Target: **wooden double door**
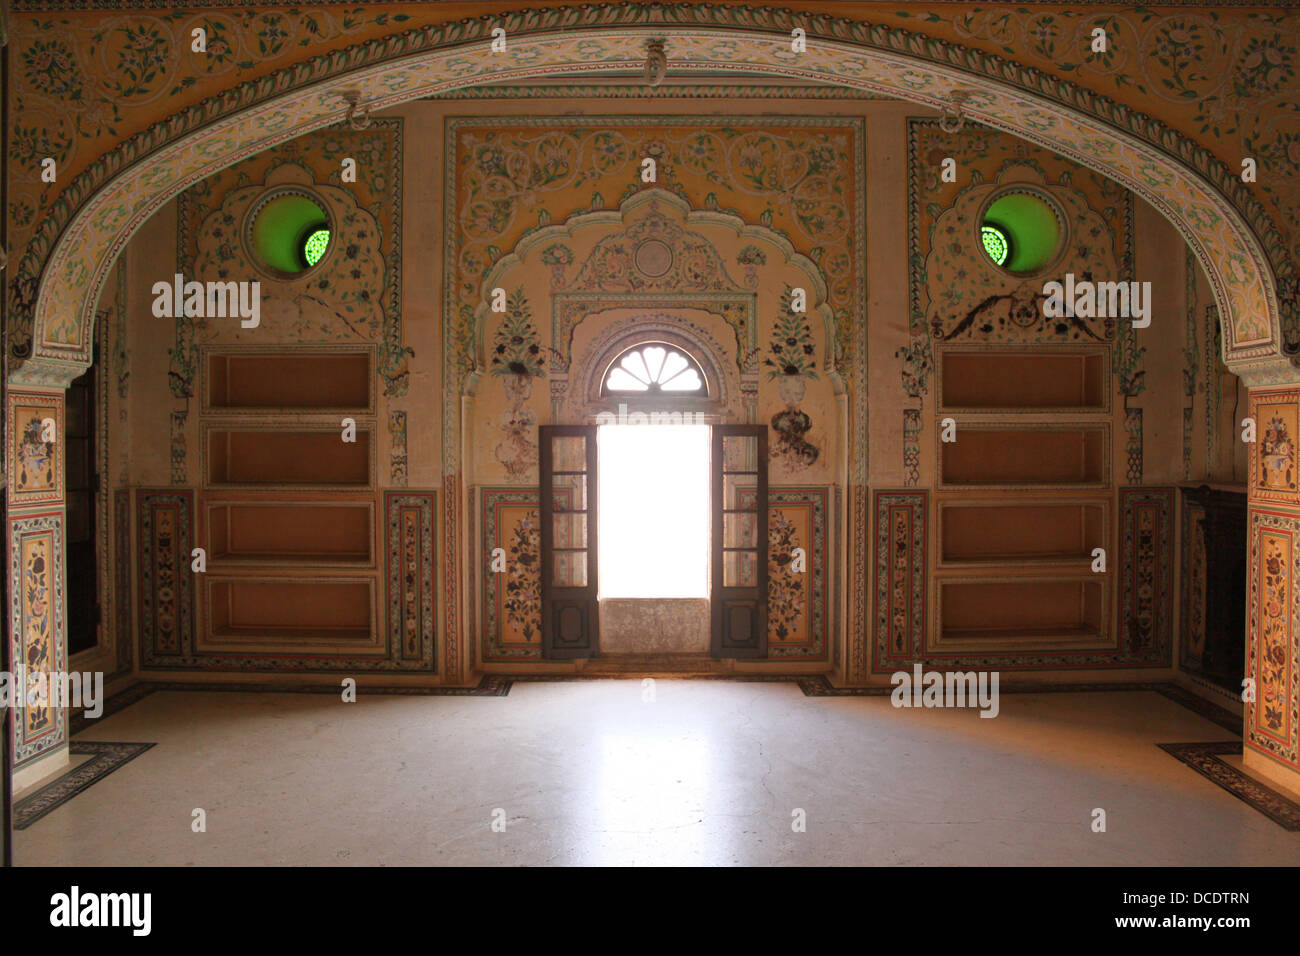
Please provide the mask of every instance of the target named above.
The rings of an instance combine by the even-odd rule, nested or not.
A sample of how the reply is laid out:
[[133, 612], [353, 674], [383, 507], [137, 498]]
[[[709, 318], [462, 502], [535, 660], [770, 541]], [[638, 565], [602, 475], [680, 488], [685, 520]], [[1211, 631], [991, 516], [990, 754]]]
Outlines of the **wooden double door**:
[[[599, 654], [599, 512], [598, 425], [561, 425], [540, 427], [542, 630], [543, 656], [553, 659], [587, 658]], [[768, 526], [767, 431], [764, 425], [716, 425], [711, 427], [710, 486], [710, 644], [713, 657], [759, 658], [767, 656]], [[646, 502], [647, 507], [672, 508], [672, 501]]]

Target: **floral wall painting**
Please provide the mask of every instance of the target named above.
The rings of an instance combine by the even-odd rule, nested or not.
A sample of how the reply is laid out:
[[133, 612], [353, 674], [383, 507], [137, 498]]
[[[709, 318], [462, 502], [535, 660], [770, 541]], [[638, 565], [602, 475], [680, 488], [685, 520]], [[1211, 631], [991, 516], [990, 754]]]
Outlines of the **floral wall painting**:
[[768, 536], [769, 578], [768, 611], [770, 632], [777, 642], [785, 641], [793, 635], [802, 623], [806, 610], [800, 583], [793, 570], [795, 551], [799, 546], [796, 540], [797, 527], [782, 513], [774, 511], [770, 514]]
[[540, 597], [540, 518], [537, 511], [529, 511], [521, 517], [511, 532], [507, 550], [507, 566], [513, 561], [514, 573], [506, 582], [506, 593], [502, 604], [508, 624], [518, 631], [523, 640], [529, 642], [540, 639], [541, 614]]
[[[9, 569], [15, 592], [10, 611], [11, 659], [25, 666], [29, 680], [66, 670], [66, 645], [62, 639], [64, 607], [61, 589], [56, 585], [61, 576], [64, 551], [62, 516], [57, 512], [16, 517], [10, 521]], [[19, 710], [13, 724], [15, 766], [19, 766], [66, 741], [64, 710], [46, 701]]]
[[508, 403], [499, 417], [503, 438], [494, 448], [494, 457], [505, 467], [508, 478], [515, 480], [523, 479], [537, 462], [538, 448], [535, 438], [537, 422], [536, 413], [526, 405], [532, 394], [532, 379], [543, 375], [544, 349], [533, 323], [531, 311], [522, 287], [517, 287], [508, 297], [506, 315], [494, 334], [489, 367], [491, 374], [501, 378]]
[[769, 488], [768, 545], [768, 627], [769, 655], [774, 658], [827, 659], [827, 561], [828, 493], [825, 487], [788, 488]]
[[[200, 280], [257, 279], [261, 282], [262, 310], [260, 326], [249, 331], [215, 320], [177, 316], [170, 380], [173, 393], [180, 399], [194, 394], [199, 345], [274, 339], [286, 343], [377, 343], [384, 395], [399, 398], [407, 392], [409, 349], [405, 344], [400, 296], [402, 181], [401, 166], [403, 122], [400, 118], [375, 119], [364, 131], [328, 126], [248, 158], [184, 191], [178, 199], [178, 267], [187, 277]], [[303, 192], [328, 214], [331, 241], [319, 264], [296, 275], [269, 274], [250, 249], [250, 228], [262, 201], [285, 190]], [[353, 158], [366, 174], [344, 184], [339, 178], [343, 158]]]
[[435, 637], [436, 573], [436, 494], [431, 491], [387, 491], [384, 496], [386, 528], [385, 533], [389, 653], [409, 661], [428, 661], [437, 664], [432, 645]]
[[1300, 573], [1300, 554], [1296, 547], [1296, 537], [1300, 530], [1300, 518], [1294, 514], [1251, 506], [1249, 521], [1250, 533], [1247, 648], [1246, 675], [1255, 679], [1256, 700], [1246, 702], [1245, 746], [1295, 768], [1300, 764], [1300, 724], [1296, 702], [1300, 681], [1297, 663], [1295, 622], [1300, 615], [1300, 602], [1295, 585]]
[[16, 426], [18, 432], [15, 461], [14, 490], [17, 494], [54, 490], [55, 486], [55, 439], [47, 431], [47, 424], [53, 421], [46, 415], [47, 409], [37, 406], [18, 406], [15, 411], [18, 415]]
[[1285, 615], [1288, 608], [1290, 537], [1264, 534], [1261, 539], [1260, 569], [1261, 587], [1261, 602], [1258, 637], [1260, 652], [1256, 725], [1258, 730], [1286, 739], [1288, 669], [1290, 665], [1289, 628]]
[[[840, 350], [849, 355], [860, 316], [862, 239], [860, 199], [854, 199], [866, 134], [862, 118], [734, 115], [723, 125], [708, 116], [591, 117], [547, 115], [524, 119], [516, 117], [458, 117], [447, 122], [448, 232], [456, 241], [448, 251], [448, 313], [459, 318], [451, 342], [467, 353], [483, 284], [492, 268], [532, 234], [554, 228], [581, 214], [613, 210], [649, 190], [640, 180], [633, 159], [657, 149], [661, 176], [655, 185], [685, 209], [734, 215], [784, 238], [821, 270]], [[596, 247], [541, 238], [540, 261], [548, 271], [551, 290], [647, 293], [755, 291], [762, 266], [773, 262], [773, 250], [747, 240], [723, 262], [716, 251], [664, 202], [662, 209], [650, 210]], [[567, 335], [562, 331], [551, 344], [565, 353]], [[735, 283], [726, 264], [733, 261], [740, 267]], [[461, 369], [473, 367], [468, 355], [460, 355]]]
[[[934, 369], [934, 347], [949, 342], [1050, 344], [1112, 342], [1117, 333], [1113, 319], [1048, 318], [1044, 314], [1043, 282], [1072, 271], [1076, 277], [1119, 278], [1131, 255], [1133, 242], [1133, 197], [1123, 186], [1029, 141], [982, 126], [970, 126], [956, 135], [943, 131], [937, 120], [915, 117], [908, 120], [909, 341], [899, 351], [903, 389], [910, 398], [925, 398]], [[1058, 257], [1044, 273], [1025, 277], [995, 266], [982, 247], [979, 226], [987, 203], [1016, 190], [1046, 198], [1069, 227], [1061, 233]], [[960, 182], [943, 182], [941, 160], [951, 157], [964, 172]]]
[[1296, 490], [1294, 432], [1294, 422], [1289, 422], [1280, 415], [1274, 415], [1267, 421], [1261, 443], [1260, 453], [1262, 464], [1262, 472], [1259, 476], [1261, 483], [1268, 488], [1292, 492]]
[[541, 250], [540, 261], [551, 268], [551, 289], [559, 289], [565, 287], [567, 267], [573, 263], [575, 256], [573, 250], [562, 243], [554, 243]]
[[1253, 496], [1262, 499], [1300, 503], [1300, 464], [1297, 460], [1297, 443], [1300, 426], [1300, 391], [1292, 391], [1253, 393], [1251, 414], [1256, 426], [1256, 441], [1249, 444], [1250, 480]]
[[748, 289], [757, 289], [759, 282], [759, 275], [758, 268], [767, 264], [767, 256], [759, 247], [751, 245], [745, 247], [737, 256], [737, 263], [744, 268], [742, 283]]
[[504, 553], [505, 571], [484, 574], [483, 600], [482, 658], [485, 662], [541, 658], [540, 514], [536, 491], [482, 489], [482, 553], [480, 567], [491, 568], [494, 550], [500, 548]]
[[9, 501], [16, 505], [61, 499], [63, 493], [62, 456], [57, 453], [56, 442], [62, 438], [63, 424], [62, 417], [63, 395], [11, 391], [9, 392], [6, 424], [9, 434], [7, 445], [9, 450]]
[[[1012, 162], [991, 182], [976, 181], [949, 209], [935, 216], [929, 256], [923, 274], [931, 307], [930, 322], [933, 337], [938, 340], [1104, 342], [1115, 335], [1113, 319], [1048, 318], [1043, 307], [1045, 278], [1062, 279], [1066, 271], [1082, 277], [1119, 277], [1122, 260], [1115, 252], [1126, 248], [1099, 212], [1093, 209], [1085, 192], [1068, 185], [1071, 179], [1051, 184], [1034, 164]], [[997, 268], [986, 258], [973, 227], [984, 203], [1004, 187], [1036, 189], [1050, 195], [1059, 204], [1071, 230], [1058, 259], [1048, 274], [1024, 278]], [[1116, 200], [1122, 210], [1123, 197]]]
[[798, 407], [803, 399], [808, 379], [817, 379], [815, 353], [811, 327], [803, 313], [794, 311], [794, 290], [788, 286], [781, 296], [781, 312], [774, 327], [763, 364], [768, 368], [768, 378], [775, 381], [785, 407], [772, 417], [771, 425], [777, 435], [769, 454], [796, 469], [814, 464], [821, 452], [807, 437], [812, 428], [812, 421], [809, 415]]

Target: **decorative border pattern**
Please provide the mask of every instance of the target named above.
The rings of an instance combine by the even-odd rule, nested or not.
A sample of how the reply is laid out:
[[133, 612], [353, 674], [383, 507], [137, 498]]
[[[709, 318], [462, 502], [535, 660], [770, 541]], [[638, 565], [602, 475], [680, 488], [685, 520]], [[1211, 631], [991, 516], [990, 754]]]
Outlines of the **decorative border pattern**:
[[113, 578], [114, 642], [119, 670], [130, 670], [134, 652], [133, 605], [131, 590], [132, 549], [131, 532], [131, 492], [125, 488], [114, 492], [113, 499], [113, 552], [112, 572]]
[[170, 469], [170, 480], [173, 485], [184, 485], [188, 483], [186, 460], [186, 436], [185, 432], [188, 415], [188, 410], [179, 410], [170, 412], [170, 449], [169, 453]]
[[1143, 409], [1138, 406], [1125, 409], [1124, 429], [1127, 434], [1126, 453], [1127, 459], [1126, 480], [1133, 484], [1140, 484], [1142, 480], [1144, 462], [1143, 453]]
[[[1256, 701], [1245, 701], [1245, 745], [1294, 769], [1300, 766], [1300, 668], [1298, 664], [1296, 623], [1300, 618], [1300, 548], [1300, 515], [1251, 507], [1248, 518], [1250, 540], [1248, 580], [1248, 618], [1246, 676], [1255, 681]], [[1280, 679], [1266, 679], [1262, 671], [1266, 664]], [[1265, 728], [1264, 720], [1276, 720], [1281, 729]], [[1272, 549], [1265, 546], [1272, 540]]]
[[928, 566], [928, 491], [875, 491], [875, 529], [874, 576], [875, 598], [875, 650], [872, 663], [872, 673], [888, 673], [924, 652], [927, 622]]
[[[1197, 383], [1201, 360], [1198, 321], [1197, 290], [1197, 264], [1191, 250], [1187, 247], [1184, 258], [1184, 293], [1185, 323], [1182, 378], [1184, 400], [1183, 415], [1183, 480], [1190, 480], [1192, 475], [1192, 453]], [[1206, 391], [1213, 389], [1213, 376], [1207, 376]], [[1217, 351], [1210, 340], [1206, 345], [1207, 351]]]
[[[192, 0], [12, 0], [12, 11], [16, 13], [97, 10], [148, 10], [185, 9], [193, 6]], [[1146, 7], [1175, 6], [1181, 7], [1290, 9], [1290, 0], [1146, 0]], [[215, 9], [233, 9], [264, 6], [256, 0], [207, 0], [203, 7]], [[1113, 6], [1113, 0], [1077, 0], [1072, 6], [1105, 8]], [[313, 6], [355, 5], [355, 0], [313, 0]], [[1060, 0], [1019, 0], [1019, 5], [1041, 5], [1060, 6]], [[405, 3], [416, 7], [428, 0], [387, 0], [388, 5], [400, 6]], [[971, 0], [929, 0], [933, 3], [963, 4]]]
[[1191, 659], [1191, 649], [1198, 644], [1203, 648], [1207, 635], [1206, 611], [1209, 576], [1204, 523], [1208, 513], [1205, 505], [1183, 493], [1181, 497], [1181, 552], [1179, 572], [1179, 600], [1180, 604], [1178, 665], [1180, 670], [1206, 679], [1198, 661]]
[[408, 477], [407, 434], [407, 414], [405, 410], [389, 409], [388, 426], [390, 442], [390, 482], [394, 487], [403, 488], [407, 487]]
[[904, 481], [905, 486], [909, 488], [918, 487], [920, 480], [920, 438], [923, 426], [922, 425], [921, 409], [905, 408], [903, 412], [902, 445]]
[[[62, 510], [12, 517], [10, 521], [9, 554], [9, 581], [14, 593], [10, 603], [10, 660], [23, 666], [25, 675], [66, 671], [65, 609], [62, 588], [65, 552]], [[18, 768], [67, 741], [65, 708], [39, 705], [14, 710], [13, 724], [14, 766]]]
[[1237, 741], [1213, 741], [1204, 743], [1179, 743], [1157, 744], [1160, 748], [1287, 830], [1293, 832], [1300, 831], [1300, 804], [1249, 776], [1236, 767], [1222, 760], [1221, 756], [1242, 754], [1242, 744]]
[[384, 494], [388, 626], [390, 650], [404, 660], [428, 660], [436, 672], [435, 635], [435, 550], [436, 492], [389, 492]]
[[194, 579], [190, 568], [193, 521], [193, 494], [192, 490], [140, 489], [137, 494], [139, 630], [141, 667], [179, 666], [179, 662], [193, 654], [195, 629]]
[[1174, 562], [1173, 523], [1176, 488], [1121, 488], [1119, 492], [1120, 554], [1119, 585], [1119, 647], [1126, 656], [1148, 662], [1169, 663], [1171, 659], [1174, 596], [1173, 575]]
[[70, 755], [91, 755], [91, 759], [81, 763], [31, 794], [15, 802], [13, 806], [14, 830], [24, 830], [123, 766], [153, 747], [155, 743], [131, 743], [88, 741], [80, 741], [69, 744]]
[[865, 680], [868, 676], [871, 636], [868, 630], [868, 610], [870, 606], [869, 580], [874, 562], [869, 558], [871, 543], [870, 493], [865, 484], [852, 483], [849, 487], [851, 518], [845, 525], [849, 538], [848, 548], [839, 549], [847, 565], [845, 575], [852, 578], [845, 582], [850, 591], [849, 623], [845, 639], [845, 668], [849, 679], [855, 681]]

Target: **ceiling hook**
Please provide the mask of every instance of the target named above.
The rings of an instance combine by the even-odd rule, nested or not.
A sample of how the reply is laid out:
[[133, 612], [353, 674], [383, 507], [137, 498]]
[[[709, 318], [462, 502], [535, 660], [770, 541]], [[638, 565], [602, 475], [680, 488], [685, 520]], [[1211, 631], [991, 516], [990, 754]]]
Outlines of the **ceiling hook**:
[[952, 134], [958, 133], [964, 128], [965, 118], [962, 109], [970, 94], [965, 90], [952, 90], [949, 95], [949, 105], [945, 105], [942, 109], [942, 113], [939, 123], [940, 128], [945, 132]]
[[664, 39], [657, 38], [646, 40], [646, 46], [647, 56], [644, 69], [644, 78], [651, 88], [656, 88], [661, 84], [665, 76], [667, 68], [666, 43]]
[[356, 90], [348, 90], [341, 93], [343, 99], [348, 105], [346, 120], [354, 130], [363, 130], [369, 127], [371, 122], [369, 114], [369, 108], [360, 104], [361, 94]]

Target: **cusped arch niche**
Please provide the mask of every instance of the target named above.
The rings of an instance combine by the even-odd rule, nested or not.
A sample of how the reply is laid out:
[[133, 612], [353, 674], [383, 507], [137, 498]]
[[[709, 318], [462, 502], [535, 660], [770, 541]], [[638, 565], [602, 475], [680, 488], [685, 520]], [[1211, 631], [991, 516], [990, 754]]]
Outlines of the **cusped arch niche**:
[[[845, 387], [834, 361], [835, 327], [821, 271], [781, 234], [728, 213], [692, 209], [679, 196], [657, 189], [646, 189], [624, 200], [619, 209], [583, 213], [533, 231], [487, 273], [476, 312], [475, 343], [476, 367], [465, 383], [487, 425], [501, 397], [483, 390], [482, 382], [500, 377], [520, 411], [504, 416], [511, 422], [581, 423], [619, 404], [599, 397], [600, 373], [617, 350], [656, 335], [678, 343], [700, 362], [710, 380], [710, 397], [693, 399], [714, 421], [765, 422], [789, 402], [772, 376], [771, 347], [777, 324], [788, 311], [792, 289], [802, 289], [807, 350], [805, 385], [826, 393], [820, 407], [837, 413]], [[505, 477], [523, 479], [533, 471], [516, 458]], [[828, 436], [838, 434], [839, 425], [824, 414], [819, 424]], [[521, 456], [535, 453], [526, 441], [511, 442]], [[513, 362], [515, 371], [507, 375], [500, 362], [514, 350]]]

